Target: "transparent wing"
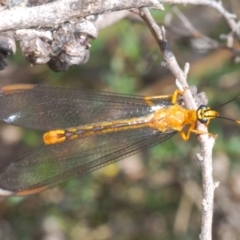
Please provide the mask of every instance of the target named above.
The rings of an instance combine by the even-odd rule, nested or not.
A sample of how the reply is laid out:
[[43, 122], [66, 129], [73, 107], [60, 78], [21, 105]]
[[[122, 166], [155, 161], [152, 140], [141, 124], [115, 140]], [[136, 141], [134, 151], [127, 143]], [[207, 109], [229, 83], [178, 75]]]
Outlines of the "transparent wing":
[[176, 132], [170, 131], [163, 133], [147, 127], [140, 129], [131, 129], [120, 132], [114, 132], [106, 134], [70, 140], [56, 145], [43, 145], [25, 157], [19, 159], [10, 163], [0, 172], [0, 188], [2, 189], [21, 194], [27, 194], [34, 190], [34, 192], [43, 190], [42, 188], [53, 186], [97, 169], [124, 158], [137, 152], [164, 141], [171, 137]]
[[[85, 91], [71, 89], [51, 86], [25, 84], [21, 85], [16, 85], [0, 88], [0, 119], [8, 123], [32, 129], [45, 130], [43, 131], [60, 128], [76, 127], [82, 125], [105, 121], [110, 121], [144, 116], [153, 111], [151, 107], [147, 105], [142, 96], [138, 96], [112, 93], [103, 92]], [[156, 104], [165, 107], [171, 104], [167, 98], [166, 101], [159, 100], [153, 104]]]

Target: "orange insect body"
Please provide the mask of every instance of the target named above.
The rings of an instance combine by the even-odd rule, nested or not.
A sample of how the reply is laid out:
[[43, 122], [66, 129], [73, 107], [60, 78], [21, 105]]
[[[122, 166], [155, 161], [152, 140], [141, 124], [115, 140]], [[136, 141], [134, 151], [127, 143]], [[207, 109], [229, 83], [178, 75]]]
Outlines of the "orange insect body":
[[[196, 129], [196, 121], [206, 118], [208, 119], [213, 118], [219, 115], [216, 111], [211, 110], [207, 108], [195, 110], [190, 110], [186, 109], [179, 105], [175, 103], [177, 100], [177, 95], [183, 94], [177, 90], [173, 95], [172, 101], [174, 105], [168, 106], [167, 108], [155, 107], [155, 112], [144, 117], [128, 119], [106, 122], [102, 122], [92, 125], [87, 125], [76, 128], [62, 129], [52, 130], [44, 134], [43, 139], [44, 143], [48, 145], [61, 143], [67, 140], [73, 139], [79, 137], [85, 137], [93, 135], [105, 134], [107, 133], [139, 128], [148, 127], [153, 128], [163, 133], [169, 130], [179, 131], [181, 136], [184, 140], [188, 140], [191, 132], [202, 134], [204, 133]], [[183, 131], [183, 128], [187, 125], [191, 125], [186, 135]], [[147, 97], [146, 103], [152, 105], [151, 101], [151, 97]]]
[[178, 131], [181, 131], [186, 124], [190, 124], [190, 125], [196, 122], [197, 121], [196, 112], [195, 110], [189, 110], [185, 109], [179, 105], [176, 104], [165, 109], [160, 109], [156, 111], [152, 120], [150, 123], [150, 126], [155, 128], [160, 131], [164, 132], [170, 129]]
[[190, 110], [185, 109], [179, 105], [172, 105], [167, 108], [163, 108], [156, 110], [153, 114], [149, 114], [145, 117], [122, 120], [107, 122], [102, 122], [92, 125], [87, 125], [72, 129], [73, 128], [65, 129], [67, 130], [62, 129], [52, 130], [44, 134], [43, 139], [44, 143], [49, 145], [63, 142], [67, 140], [73, 139], [77, 137], [86, 137], [91, 135], [104, 134], [114, 131], [122, 131], [130, 129], [141, 128], [146, 127], [150, 127], [162, 132], [165, 132], [170, 129], [172, 130], [181, 131], [183, 127], [187, 124], [192, 124], [196, 122], [197, 118], [196, 111]]

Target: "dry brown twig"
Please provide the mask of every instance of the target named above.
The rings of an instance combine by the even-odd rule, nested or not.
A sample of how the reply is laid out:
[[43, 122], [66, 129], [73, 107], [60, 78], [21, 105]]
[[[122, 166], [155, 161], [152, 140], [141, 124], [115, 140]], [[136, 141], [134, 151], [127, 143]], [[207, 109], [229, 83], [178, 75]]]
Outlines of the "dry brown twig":
[[[200, 240], [208, 240], [212, 239], [212, 224], [213, 210], [214, 200], [213, 202], [215, 186], [213, 179], [212, 170], [212, 151], [215, 140], [211, 137], [206, 134], [198, 137], [200, 145], [201, 151], [198, 155], [198, 159], [201, 164], [203, 181], [203, 189], [202, 212], [202, 220]], [[177, 80], [177, 84], [180, 90], [188, 89], [187, 78], [188, 64], [184, 71], [180, 68], [174, 55], [171, 50], [166, 38], [164, 27], [159, 27], [154, 20], [151, 15], [148, 9], [144, 8], [140, 12], [141, 17], [143, 18], [150, 29], [159, 46], [165, 61], [168, 68]], [[187, 108], [192, 109], [197, 109], [195, 101], [190, 91], [186, 91], [183, 97], [186, 104]], [[199, 124], [198, 128], [203, 131], [207, 133], [207, 129], [203, 124]]]

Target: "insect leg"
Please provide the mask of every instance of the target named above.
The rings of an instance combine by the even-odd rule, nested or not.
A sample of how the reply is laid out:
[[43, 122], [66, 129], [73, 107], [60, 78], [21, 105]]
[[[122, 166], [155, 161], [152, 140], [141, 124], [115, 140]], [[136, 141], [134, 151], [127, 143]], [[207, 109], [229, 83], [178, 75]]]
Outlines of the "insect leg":
[[189, 138], [191, 134], [191, 133], [200, 134], [206, 134], [210, 136], [211, 137], [216, 138], [216, 135], [213, 134], [208, 132], [203, 131], [196, 129], [196, 123], [193, 123], [189, 128], [186, 134], [182, 129], [180, 132], [179, 131], [181, 138], [185, 141], [187, 141]]
[[153, 104], [152, 100], [153, 102], [153, 100], [166, 99], [171, 99], [171, 101], [174, 105], [176, 103], [179, 95], [183, 95], [183, 92], [179, 90], [175, 90], [173, 94], [171, 95], [164, 95], [154, 96], [150, 96], [144, 97], [144, 99], [148, 105], [152, 106]]

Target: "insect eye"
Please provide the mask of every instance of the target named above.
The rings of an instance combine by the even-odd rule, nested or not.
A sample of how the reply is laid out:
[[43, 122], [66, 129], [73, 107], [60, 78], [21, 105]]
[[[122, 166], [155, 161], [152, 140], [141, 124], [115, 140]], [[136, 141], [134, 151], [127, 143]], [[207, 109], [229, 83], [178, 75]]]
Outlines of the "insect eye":
[[201, 118], [203, 119], [199, 119], [200, 123], [205, 124], [209, 121], [205, 118]]
[[205, 124], [208, 122], [208, 118], [205, 117], [205, 113], [206, 113], [207, 106], [203, 105], [202, 105], [198, 108], [197, 113], [197, 117], [199, 122]]

